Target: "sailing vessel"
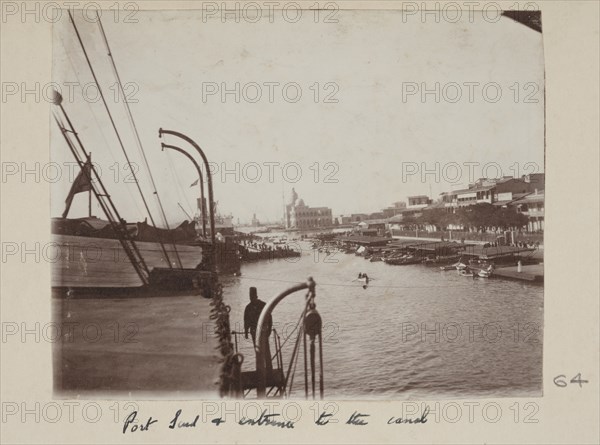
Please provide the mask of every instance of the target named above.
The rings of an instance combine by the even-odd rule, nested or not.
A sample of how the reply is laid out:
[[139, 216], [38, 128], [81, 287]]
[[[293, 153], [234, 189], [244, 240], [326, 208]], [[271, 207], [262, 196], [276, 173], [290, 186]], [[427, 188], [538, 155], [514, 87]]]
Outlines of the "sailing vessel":
[[[117, 83], [123, 95], [131, 127], [144, 162], [165, 228], [158, 228], [151, 213], [108, 105], [72, 14], [69, 10], [70, 20], [126, 161], [145, 207], [150, 222], [129, 224], [122, 218], [102, 180], [91, 161], [91, 156], [62, 104], [62, 97], [58, 92], [54, 92], [53, 101], [55, 106], [54, 119], [72, 155], [80, 167], [80, 172], [72, 184], [62, 217], [52, 219], [52, 239], [57, 252], [52, 261], [52, 288], [103, 288], [166, 287], [170, 289], [186, 287], [202, 287], [216, 270], [215, 257], [216, 249], [214, 215], [211, 177], [208, 173], [210, 207], [211, 241], [208, 241], [205, 224], [206, 212], [202, 213], [204, 239], [199, 237], [194, 224], [188, 220], [172, 230], [169, 226], [131, 111], [99, 16], [97, 21], [111, 62]], [[89, 214], [87, 218], [68, 219], [69, 210], [75, 194], [89, 192]], [[104, 214], [104, 219], [91, 216], [92, 195], [96, 199]], [[164, 131], [165, 134], [180, 135], [176, 132]]]

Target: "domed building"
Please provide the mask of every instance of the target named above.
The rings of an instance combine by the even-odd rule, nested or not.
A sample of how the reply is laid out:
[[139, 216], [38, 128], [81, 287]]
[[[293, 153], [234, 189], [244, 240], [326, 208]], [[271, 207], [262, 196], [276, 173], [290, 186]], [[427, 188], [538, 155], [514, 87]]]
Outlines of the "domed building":
[[310, 207], [306, 205], [303, 199], [300, 198], [293, 187], [290, 198], [286, 207], [285, 222], [286, 228], [307, 229], [312, 228], [327, 227], [332, 225], [332, 209], [325, 207]]

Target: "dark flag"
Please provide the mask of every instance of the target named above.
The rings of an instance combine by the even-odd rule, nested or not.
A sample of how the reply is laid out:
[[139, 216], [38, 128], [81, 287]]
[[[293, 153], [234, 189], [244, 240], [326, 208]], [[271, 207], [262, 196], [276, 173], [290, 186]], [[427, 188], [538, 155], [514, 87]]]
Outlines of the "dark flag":
[[83, 192], [92, 190], [92, 185], [90, 181], [91, 173], [91, 160], [89, 157], [88, 159], [79, 173], [73, 182], [69, 193], [65, 201], [66, 205], [65, 211], [63, 213], [62, 217], [66, 218], [72, 203], [75, 194]]

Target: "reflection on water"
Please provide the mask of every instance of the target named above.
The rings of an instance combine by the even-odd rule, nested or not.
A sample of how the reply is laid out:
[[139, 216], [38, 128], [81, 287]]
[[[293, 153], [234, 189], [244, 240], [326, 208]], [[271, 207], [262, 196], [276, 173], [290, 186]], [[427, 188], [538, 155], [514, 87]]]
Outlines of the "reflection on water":
[[[390, 266], [380, 262], [372, 263], [356, 256], [337, 253], [329, 257], [309, 250], [308, 244], [303, 243], [304, 250], [302, 258], [245, 264], [242, 269], [242, 277], [223, 277], [225, 300], [232, 308], [230, 315], [233, 330], [243, 331], [243, 311], [248, 299], [248, 287], [257, 286], [260, 299], [266, 301], [292, 284], [312, 276], [317, 284], [317, 306], [324, 323], [325, 394], [327, 398], [386, 398], [391, 399], [492, 396], [541, 396], [542, 356], [543, 287], [496, 279], [465, 278], [452, 271], [445, 272], [419, 265], [407, 266]], [[291, 333], [302, 310], [305, 292], [299, 292], [286, 298], [274, 311], [274, 325], [283, 339]], [[244, 370], [254, 369], [253, 344], [239, 336], [240, 351], [245, 355]], [[299, 363], [292, 395], [304, 398], [304, 377]], [[359, 272], [367, 272], [373, 279], [365, 290], [355, 279]], [[295, 338], [295, 333], [284, 347], [284, 366], [288, 365]]]

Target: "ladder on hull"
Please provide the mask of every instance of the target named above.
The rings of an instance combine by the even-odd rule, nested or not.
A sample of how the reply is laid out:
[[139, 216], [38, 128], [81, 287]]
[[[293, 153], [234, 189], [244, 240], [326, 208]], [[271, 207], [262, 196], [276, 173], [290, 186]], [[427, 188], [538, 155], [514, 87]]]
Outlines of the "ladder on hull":
[[[64, 125], [55, 114], [54, 118], [73, 156], [89, 182], [93, 193], [119, 241], [141, 281], [144, 286], [149, 285], [149, 280], [150, 272], [134, 240], [128, 230], [125, 222], [121, 217], [96, 170], [91, 162], [88, 162], [90, 158], [64, 109], [60, 103], [58, 104], [68, 124], [69, 128]], [[69, 136], [71, 133], [77, 142], [79, 151]]]

